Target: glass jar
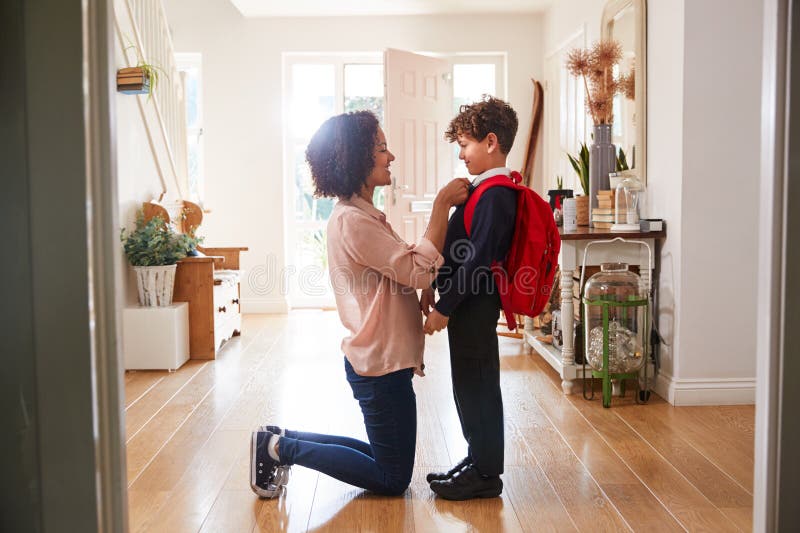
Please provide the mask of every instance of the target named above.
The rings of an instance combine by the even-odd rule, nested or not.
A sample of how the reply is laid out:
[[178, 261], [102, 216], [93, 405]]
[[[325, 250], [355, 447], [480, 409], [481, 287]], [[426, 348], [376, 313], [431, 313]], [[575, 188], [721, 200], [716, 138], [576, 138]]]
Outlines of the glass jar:
[[602, 263], [600, 272], [596, 273], [586, 282], [583, 299], [585, 324], [584, 330], [586, 359], [594, 370], [603, 374], [595, 377], [607, 378], [613, 374], [629, 374], [638, 372], [646, 360], [646, 350], [649, 332], [648, 301], [646, 291], [641, 285], [639, 276], [628, 270], [628, 265], [624, 263]]
[[640, 231], [640, 210], [644, 195], [644, 188], [640, 180], [634, 176], [625, 176], [618, 184], [615, 190], [615, 207], [614, 216], [615, 222], [610, 229], [613, 231]]

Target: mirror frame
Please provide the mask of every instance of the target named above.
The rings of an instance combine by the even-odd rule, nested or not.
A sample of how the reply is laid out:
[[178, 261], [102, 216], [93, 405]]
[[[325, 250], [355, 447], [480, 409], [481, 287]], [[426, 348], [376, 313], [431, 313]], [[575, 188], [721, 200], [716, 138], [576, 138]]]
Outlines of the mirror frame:
[[636, 146], [638, 146], [637, 165], [634, 170], [637, 177], [646, 185], [647, 169], [647, 100], [646, 96], [647, 64], [647, 27], [646, 0], [609, 0], [604, 7], [601, 20], [601, 39], [608, 40], [612, 35], [614, 17], [625, 8], [633, 6], [636, 27], [634, 49], [636, 60], [635, 85], [636, 113], [637, 117]]

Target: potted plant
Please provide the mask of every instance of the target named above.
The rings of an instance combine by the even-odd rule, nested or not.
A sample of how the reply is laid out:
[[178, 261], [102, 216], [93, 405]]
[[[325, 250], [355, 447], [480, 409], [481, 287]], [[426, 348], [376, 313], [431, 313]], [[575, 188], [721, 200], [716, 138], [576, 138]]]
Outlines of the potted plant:
[[589, 226], [589, 174], [589, 151], [585, 143], [581, 143], [581, 148], [578, 154], [574, 155], [567, 153], [567, 156], [574, 170], [578, 176], [581, 187], [583, 191], [583, 195], [576, 196], [577, 222], [579, 226]]
[[[163, 70], [159, 67], [146, 62], [135, 45], [129, 44], [125, 49], [125, 52], [131, 48], [137, 53], [137, 63], [135, 66], [122, 68], [117, 71], [117, 90], [124, 94], [146, 94], [151, 97], [159, 82], [161, 74], [166, 75]], [[131, 42], [126, 38], [129, 43]]]
[[147, 94], [151, 96], [159, 81], [160, 71], [159, 67], [143, 62], [139, 62], [136, 66], [122, 68], [117, 71], [117, 90], [124, 94]]
[[202, 239], [190, 234], [179, 234], [158, 215], [146, 221], [141, 210], [137, 215], [135, 229], [126, 235], [124, 227], [120, 235], [128, 262], [132, 265], [137, 275], [137, 285], [140, 306], [167, 306], [171, 304], [176, 266], [177, 262], [194, 250]]

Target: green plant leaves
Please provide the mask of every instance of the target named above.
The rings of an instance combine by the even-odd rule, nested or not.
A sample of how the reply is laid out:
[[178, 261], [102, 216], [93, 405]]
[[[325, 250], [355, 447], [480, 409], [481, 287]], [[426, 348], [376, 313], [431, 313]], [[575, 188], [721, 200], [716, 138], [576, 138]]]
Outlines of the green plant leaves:
[[187, 256], [189, 252], [193, 251], [203, 239], [189, 234], [178, 234], [160, 217], [156, 216], [145, 223], [143, 214], [140, 210], [137, 216], [135, 229], [126, 235], [123, 227], [120, 236], [127, 259], [132, 266], [153, 266], [172, 265]]
[[629, 166], [627, 162], [627, 158], [625, 153], [620, 146], [618, 155], [616, 161], [616, 172], [622, 171], [629, 170]]
[[589, 151], [585, 143], [581, 143], [581, 148], [578, 155], [566, 154], [574, 170], [579, 178], [584, 194], [589, 194]]

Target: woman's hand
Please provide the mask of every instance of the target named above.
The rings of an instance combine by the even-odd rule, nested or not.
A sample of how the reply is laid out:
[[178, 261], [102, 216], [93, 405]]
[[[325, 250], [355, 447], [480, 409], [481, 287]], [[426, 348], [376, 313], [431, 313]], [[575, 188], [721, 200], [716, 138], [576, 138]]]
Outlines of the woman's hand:
[[443, 250], [447, 229], [449, 212], [452, 207], [463, 204], [466, 200], [470, 191], [470, 181], [466, 178], [457, 178], [452, 180], [438, 192], [433, 204], [428, 225], [424, 237], [431, 241], [439, 252]]
[[443, 315], [434, 309], [428, 316], [424, 325], [424, 332], [429, 335], [442, 330], [448, 325], [449, 317]]
[[470, 188], [470, 180], [466, 178], [457, 178], [452, 180], [438, 192], [436, 200], [443, 202], [448, 206], [455, 206], [460, 205], [465, 202], [468, 196]]
[[435, 296], [433, 288], [427, 288], [422, 290], [420, 301], [420, 308], [423, 314], [427, 317], [433, 308], [435, 303]]

